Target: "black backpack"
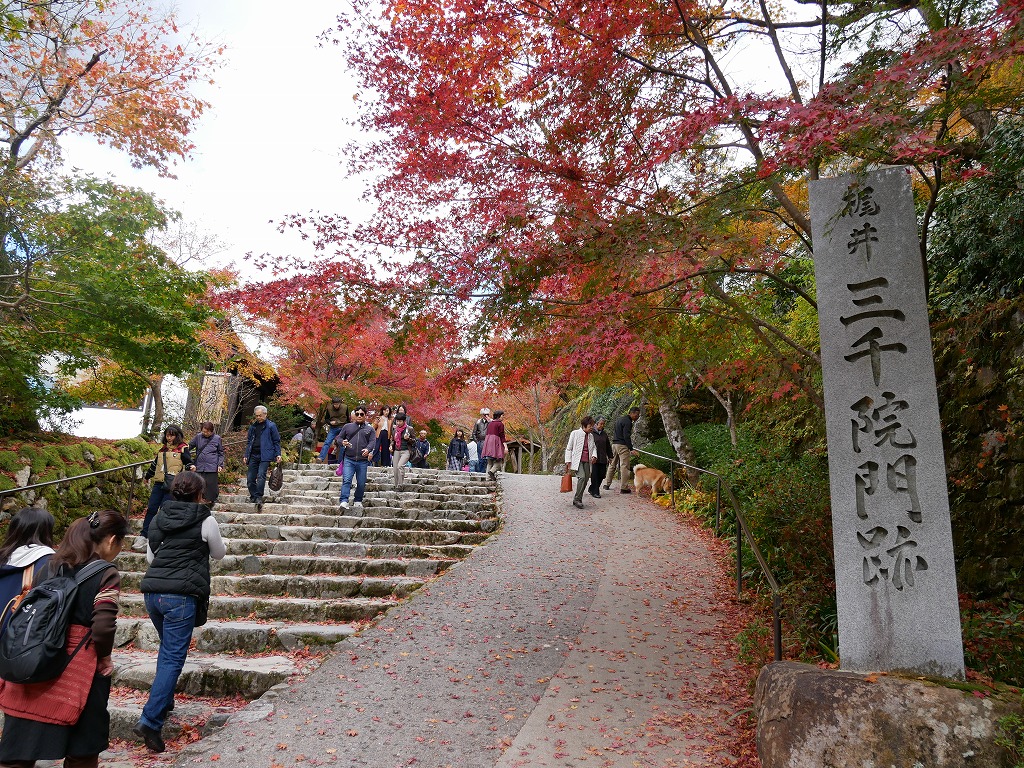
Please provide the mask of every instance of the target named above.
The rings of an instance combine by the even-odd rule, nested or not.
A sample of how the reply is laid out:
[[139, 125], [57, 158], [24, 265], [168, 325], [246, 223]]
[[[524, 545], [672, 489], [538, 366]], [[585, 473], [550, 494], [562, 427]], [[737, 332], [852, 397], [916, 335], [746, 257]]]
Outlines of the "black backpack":
[[59, 677], [70, 661], [89, 639], [89, 635], [82, 639], [73, 651], [66, 648], [70, 615], [79, 586], [89, 578], [114, 565], [104, 560], [89, 562], [76, 576], [65, 575], [60, 571], [30, 590], [0, 635], [0, 678], [9, 682], [23, 684], [47, 681]]

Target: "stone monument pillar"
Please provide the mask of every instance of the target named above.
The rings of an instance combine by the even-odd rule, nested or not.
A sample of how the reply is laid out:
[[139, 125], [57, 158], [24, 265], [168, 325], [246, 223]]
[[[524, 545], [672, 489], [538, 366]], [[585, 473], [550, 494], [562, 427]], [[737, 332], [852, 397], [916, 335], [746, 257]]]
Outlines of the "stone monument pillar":
[[843, 669], [854, 671], [903, 671], [952, 678], [965, 676], [943, 450], [923, 272], [909, 172], [900, 166], [811, 183], [809, 191], [821, 343], [834, 539], [840, 660]]

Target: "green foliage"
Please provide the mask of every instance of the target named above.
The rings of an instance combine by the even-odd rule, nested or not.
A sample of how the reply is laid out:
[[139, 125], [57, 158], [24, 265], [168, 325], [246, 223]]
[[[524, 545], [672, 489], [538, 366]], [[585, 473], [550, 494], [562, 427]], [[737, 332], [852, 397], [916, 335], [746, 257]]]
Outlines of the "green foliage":
[[1004, 716], [998, 721], [999, 733], [996, 738], [995, 743], [1007, 750], [1010, 756], [1014, 761], [1013, 768], [1024, 768], [1024, 715], [1018, 714]]
[[[34, 444], [16, 444], [0, 445], [0, 455], [8, 460], [0, 466], [0, 489], [7, 490], [17, 486], [12, 474], [25, 466], [33, 467], [30, 484], [68, 478], [125, 465], [152, 455], [152, 450], [139, 440], [130, 440], [111, 443], [95, 440], [85, 443], [68, 442], [66, 437], [38, 432]], [[95, 509], [108, 508], [124, 509], [128, 494], [131, 471], [122, 471], [102, 476], [78, 479], [41, 489], [39, 494], [55, 518], [58, 535], [75, 519]], [[31, 503], [28, 497], [13, 497], [2, 506], [6, 513], [0, 515], [0, 537], [11, 510]], [[145, 504], [137, 485], [135, 495], [135, 511]], [[13, 470], [9, 469], [11, 456], [15, 457]]]
[[[183, 269], [149, 241], [151, 232], [164, 228], [171, 217], [148, 193], [87, 177], [73, 177], [0, 190], [8, 206], [0, 221], [0, 274], [29, 274], [31, 289], [15, 310], [0, 310], [0, 358], [6, 363], [0, 375], [0, 433], [30, 430], [39, 418], [58, 418], [82, 403], [81, 395], [95, 401], [121, 401], [138, 398], [150, 373], [183, 374], [201, 358], [197, 335], [213, 313], [205, 299], [207, 273]], [[104, 368], [105, 372], [72, 390], [61, 385], [63, 379], [84, 370]], [[0, 291], [0, 299], [14, 300], [21, 285], [6, 281]], [[55, 381], [42, 380], [43, 359], [57, 361]]]
[[964, 642], [965, 659], [968, 667], [979, 671], [993, 679], [1013, 685], [1024, 685], [1024, 604], [1010, 599], [1003, 599], [991, 601], [977, 601], [961, 599], [961, 617]]
[[955, 314], [973, 310], [978, 302], [1018, 295], [1024, 290], [1024, 122], [1006, 118], [987, 137], [993, 145], [983, 158], [989, 174], [969, 178], [965, 181], [948, 185], [940, 192], [929, 247], [929, 269], [931, 281], [931, 299], [935, 304]]
[[0, 451], [0, 471], [11, 472], [11, 473], [19, 471], [22, 467], [22, 463], [19, 459], [17, 452], [13, 451]]
[[[793, 454], [776, 443], [762, 438], [754, 430], [740, 429], [737, 449], [731, 447], [727, 428], [723, 425], [700, 424], [687, 427], [686, 433], [695, 450], [699, 466], [721, 475], [732, 489], [754, 537], [776, 578], [782, 586], [786, 628], [790, 644], [806, 657], [817, 657], [822, 646], [834, 647], [835, 591], [827, 460], [810, 453]], [[683, 492], [681, 502], [682, 508], [695, 511], [705, 524], [714, 524], [715, 478], [702, 475], [697, 492]], [[735, 523], [731, 508], [723, 496], [722, 529], [724, 535], [735, 536]], [[752, 553], [745, 552], [743, 569], [755, 583], [762, 579]]]

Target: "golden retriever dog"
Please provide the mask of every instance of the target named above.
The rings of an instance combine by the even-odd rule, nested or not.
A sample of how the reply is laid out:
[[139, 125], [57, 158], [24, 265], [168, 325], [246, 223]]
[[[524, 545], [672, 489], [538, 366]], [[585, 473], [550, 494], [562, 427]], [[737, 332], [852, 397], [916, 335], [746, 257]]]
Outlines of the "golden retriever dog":
[[663, 472], [655, 468], [651, 468], [641, 464], [636, 464], [633, 469], [635, 490], [638, 492], [645, 487], [650, 487], [652, 496], [658, 492], [669, 493], [671, 490], [671, 479]]

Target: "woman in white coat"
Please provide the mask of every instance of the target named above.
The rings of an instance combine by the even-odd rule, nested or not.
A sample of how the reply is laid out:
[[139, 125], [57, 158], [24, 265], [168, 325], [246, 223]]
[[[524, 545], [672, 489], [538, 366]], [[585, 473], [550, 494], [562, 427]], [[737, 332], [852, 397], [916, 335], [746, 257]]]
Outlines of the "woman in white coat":
[[565, 461], [568, 469], [576, 473], [577, 483], [573, 504], [576, 508], [583, 508], [582, 496], [590, 477], [592, 464], [597, 462], [597, 447], [592, 432], [595, 422], [594, 418], [588, 415], [581, 420], [581, 428], [573, 431], [570, 435], [565, 452]]

